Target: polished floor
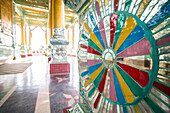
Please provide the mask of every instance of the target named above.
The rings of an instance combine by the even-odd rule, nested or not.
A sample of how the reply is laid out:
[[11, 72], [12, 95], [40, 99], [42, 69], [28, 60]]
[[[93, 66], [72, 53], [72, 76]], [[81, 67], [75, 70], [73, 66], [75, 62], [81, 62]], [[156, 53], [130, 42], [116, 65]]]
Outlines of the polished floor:
[[32, 65], [23, 73], [16, 74], [0, 75], [0, 113], [62, 113], [63, 108], [69, 107], [74, 105], [74, 104], [78, 102], [79, 84], [77, 57], [68, 57], [68, 60], [70, 64], [70, 74], [64, 75], [59, 75], [52, 78], [50, 77], [49, 72], [49, 65], [47, 57], [43, 56], [34, 56], [24, 61], [31, 62], [32, 62]]

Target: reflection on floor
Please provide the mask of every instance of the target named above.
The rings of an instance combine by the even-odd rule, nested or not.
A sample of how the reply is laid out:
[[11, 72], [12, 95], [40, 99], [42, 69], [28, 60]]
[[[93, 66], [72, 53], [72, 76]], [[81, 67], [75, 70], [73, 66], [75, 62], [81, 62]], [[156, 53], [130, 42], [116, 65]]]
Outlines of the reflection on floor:
[[31, 61], [29, 60], [30, 62], [34, 63], [23, 73], [18, 74], [0, 75], [0, 113], [51, 113], [62, 113], [63, 108], [69, 107], [74, 105], [78, 100], [79, 78], [78, 76], [77, 59], [76, 57], [69, 57], [68, 60], [70, 63], [70, 74], [57, 76], [50, 78], [49, 71], [49, 65], [47, 61], [47, 58], [43, 56], [34, 56], [36, 57], [31, 57]]

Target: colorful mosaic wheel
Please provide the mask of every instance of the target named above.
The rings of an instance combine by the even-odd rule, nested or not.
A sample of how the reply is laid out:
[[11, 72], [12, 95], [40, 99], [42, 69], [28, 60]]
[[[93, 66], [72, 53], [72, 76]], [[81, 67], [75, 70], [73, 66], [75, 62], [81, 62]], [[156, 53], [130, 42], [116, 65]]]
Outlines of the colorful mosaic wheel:
[[164, 112], [168, 112], [170, 103], [169, 98], [170, 94], [169, 87], [169, 76], [170, 66], [169, 61], [170, 57], [169, 52], [170, 41], [169, 30], [169, 12], [170, 1], [166, 0], [103, 0], [99, 0], [91, 3], [84, 13], [80, 14], [80, 36], [78, 56], [79, 60], [80, 84], [80, 88], [81, 96], [80, 101], [91, 108], [95, 112], [155, 112], [159, 113]]

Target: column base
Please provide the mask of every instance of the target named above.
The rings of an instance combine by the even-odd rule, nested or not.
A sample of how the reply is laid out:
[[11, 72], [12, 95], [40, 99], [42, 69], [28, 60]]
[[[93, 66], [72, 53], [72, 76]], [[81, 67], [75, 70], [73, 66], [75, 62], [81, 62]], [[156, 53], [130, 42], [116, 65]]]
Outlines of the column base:
[[16, 60], [16, 57], [13, 57], [13, 60]]
[[52, 77], [56, 75], [63, 75], [71, 73], [70, 72], [70, 64], [68, 63], [51, 63], [50, 66], [50, 76]]
[[21, 58], [26, 58], [26, 55], [21, 55], [20, 54]]
[[51, 57], [48, 57], [48, 62], [52, 61], [51, 60]]
[[28, 54], [27, 56], [32, 56], [32, 54]]

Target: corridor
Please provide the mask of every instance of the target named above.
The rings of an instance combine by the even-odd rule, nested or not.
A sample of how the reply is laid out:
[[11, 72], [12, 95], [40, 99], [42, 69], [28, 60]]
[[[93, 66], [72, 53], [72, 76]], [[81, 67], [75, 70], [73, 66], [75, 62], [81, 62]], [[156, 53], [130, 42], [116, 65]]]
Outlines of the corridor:
[[76, 103], [78, 102], [78, 97], [79, 83], [77, 58], [75, 57], [68, 57], [68, 60], [70, 64], [70, 74], [66, 75], [59, 75], [52, 78], [50, 78], [49, 71], [49, 65], [47, 57], [43, 56], [34, 56], [27, 59], [25, 62], [32, 62], [32, 65], [23, 73], [16, 74], [0, 75], [0, 100], [1, 98], [0, 105], [0, 113], [61, 113], [63, 112], [63, 108], [66, 108], [72, 106]]

